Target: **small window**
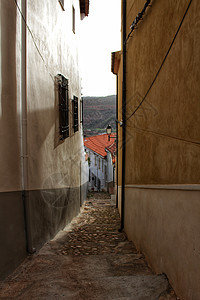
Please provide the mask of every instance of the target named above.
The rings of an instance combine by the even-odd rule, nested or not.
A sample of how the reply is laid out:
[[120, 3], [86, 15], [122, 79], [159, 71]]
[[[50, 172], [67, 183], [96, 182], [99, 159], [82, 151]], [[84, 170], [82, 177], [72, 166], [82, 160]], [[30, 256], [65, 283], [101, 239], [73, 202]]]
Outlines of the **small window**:
[[59, 101], [59, 116], [60, 134], [60, 140], [63, 140], [69, 137], [69, 104], [68, 85], [68, 79], [61, 75], [58, 75], [58, 83]]
[[64, 0], [59, 0], [59, 2], [63, 10], [64, 10]]
[[103, 159], [102, 161], [102, 173], [103, 171]]
[[99, 157], [99, 169], [101, 169], [101, 161]]
[[75, 9], [73, 5], [72, 7], [72, 30], [75, 35]]
[[95, 167], [97, 165], [96, 156], [95, 154]]
[[72, 104], [73, 120], [73, 124], [74, 132], [77, 132], [78, 130], [78, 99], [75, 95], [73, 98]]

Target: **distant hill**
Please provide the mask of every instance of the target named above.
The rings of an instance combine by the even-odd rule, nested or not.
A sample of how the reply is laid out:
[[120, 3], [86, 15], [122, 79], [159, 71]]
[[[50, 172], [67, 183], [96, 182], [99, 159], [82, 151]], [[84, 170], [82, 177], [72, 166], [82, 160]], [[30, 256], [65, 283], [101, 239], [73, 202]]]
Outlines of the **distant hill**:
[[100, 97], [83, 97], [83, 121], [84, 135], [86, 136], [90, 136], [99, 134], [104, 133], [107, 126], [109, 123], [112, 127], [112, 128], [113, 133], [116, 129], [116, 122], [115, 124], [116, 116], [116, 97], [117, 96], [113, 95], [112, 96]]

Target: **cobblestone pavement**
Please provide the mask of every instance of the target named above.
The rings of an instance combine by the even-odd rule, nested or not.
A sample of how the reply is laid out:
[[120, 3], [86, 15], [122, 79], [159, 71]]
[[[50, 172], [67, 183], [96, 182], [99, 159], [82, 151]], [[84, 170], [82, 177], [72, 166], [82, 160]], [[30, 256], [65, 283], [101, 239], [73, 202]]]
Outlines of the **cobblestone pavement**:
[[5, 281], [0, 286], [0, 299], [46, 299], [93, 300], [115, 299], [126, 300], [130, 299], [139, 300], [165, 300], [169, 299], [173, 300], [178, 299], [170, 287], [166, 278], [164, 275], [155, 275], [147, 265], [142, 254], [138, 253], [133, 243], [128, 240], [124, 232], [119, 232], [120, 224], [119, 215], [114, 202], [105, 195], [95, 194], [95, 198], [91, 198], [85, 202], [78, 217], [74, 218], [72, 222], [51, 241], [45, 245], [38, 253], [26, 259], [22, 265]]

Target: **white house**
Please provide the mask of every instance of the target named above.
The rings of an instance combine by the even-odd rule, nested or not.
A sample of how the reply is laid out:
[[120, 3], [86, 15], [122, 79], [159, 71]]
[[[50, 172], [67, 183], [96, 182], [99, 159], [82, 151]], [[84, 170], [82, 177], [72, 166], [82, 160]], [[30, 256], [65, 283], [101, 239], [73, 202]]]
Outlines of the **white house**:
[[107, 134], [103, 134], [101, 135], [92, 136], [84, 139], [85, 150], [88, 156], [89, 172], [89, 191], [105, 191], [112, 192], [114, 186], [115, 176], [114, 174], [115, 170], [115, 152], [116, 150], [115, 135], [111, 135], [110, 141]]

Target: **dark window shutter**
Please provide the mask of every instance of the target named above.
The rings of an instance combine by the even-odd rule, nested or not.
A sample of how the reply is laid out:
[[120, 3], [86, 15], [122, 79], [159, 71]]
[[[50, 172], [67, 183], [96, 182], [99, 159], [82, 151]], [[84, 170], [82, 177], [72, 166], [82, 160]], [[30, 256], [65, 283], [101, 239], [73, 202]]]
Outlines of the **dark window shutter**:
[[59, 111], [60, 129], [60, 139], [63, 140], [69, 137], [69, 105], [68, 86], [68, 81], [64, 76], [60, 75], [61, 80], [59, 82]]
[[79, 122], [78, 117], [78, 99], [75, 95], [73, 98], [72, 106], [73, 116], [73, 124], [74, 132], [78, 131], [78, 120]]

